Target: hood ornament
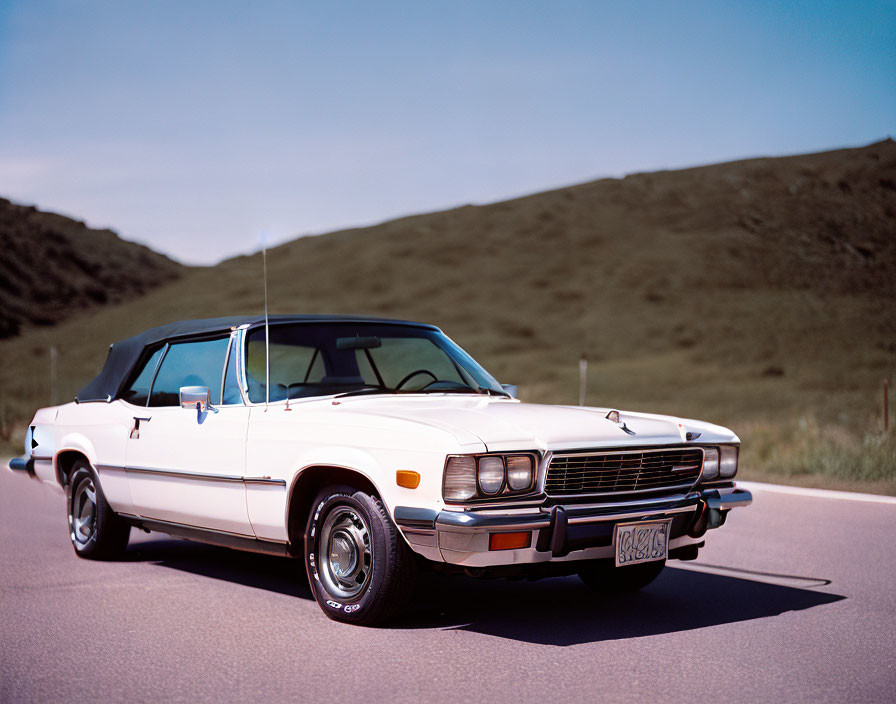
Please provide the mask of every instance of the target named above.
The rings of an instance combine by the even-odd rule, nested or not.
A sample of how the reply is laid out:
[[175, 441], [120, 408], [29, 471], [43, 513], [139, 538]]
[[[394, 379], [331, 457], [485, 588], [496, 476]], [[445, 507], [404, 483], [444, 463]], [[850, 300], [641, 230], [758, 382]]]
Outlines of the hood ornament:
[[692, 441], [698, 439], [703, 433], [697, 432], [686, 431], [686, 430], [683, 424], [679, 423], [678, 426], [680, 435], [683, 441]]
[[621, 420], [619, 410], [610, 410], [605, 418], [619, 426], [621, 430], [630, 435], [636, 434], [634, 430], [629, 429], [624, 421]]

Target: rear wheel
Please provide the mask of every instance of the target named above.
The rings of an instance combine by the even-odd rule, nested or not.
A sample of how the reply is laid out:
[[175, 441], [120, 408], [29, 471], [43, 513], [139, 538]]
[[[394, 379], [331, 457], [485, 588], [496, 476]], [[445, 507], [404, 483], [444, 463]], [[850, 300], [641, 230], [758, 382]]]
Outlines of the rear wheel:
[[119, 557], [125, 552], [129, 538], [130, 528], [111, 508], [106, 501], [101, 488], [87, 461], [79, 460], [74, 465], [68, 488], [68, 515], [71, 541], [77, 556], [89, 559], [113, 559]]
[[413, 589], [416, 571], [413, 556], [389, 518], [379, 498], [350, 488], [333, 486], [322, 490], [315, 499], [306, 529], [305, 542], [306, 567], [311, 588], [320, 607], [330, 619], [365, 625], [375, 625], [386, 621], [398, 614], [407, 601]]
[[596, 560], [587, 563], [580, 568], [578, 573], [583, 582], [593, 590], [603, 593], [623, 593], [637, 591], [654, 581], [662, 571], [665, 565], [663, 560], [616, 568], [612, 560]]

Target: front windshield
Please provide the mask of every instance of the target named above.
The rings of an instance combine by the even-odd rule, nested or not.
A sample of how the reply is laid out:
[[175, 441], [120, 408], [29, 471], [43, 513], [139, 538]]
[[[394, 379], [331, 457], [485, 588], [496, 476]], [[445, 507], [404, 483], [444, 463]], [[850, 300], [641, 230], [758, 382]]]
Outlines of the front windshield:
[[[440, 332], [431, 329], [400, 325], [352, 323], [298, 323], [270, 325], [270, 401], [347, 393], [483, 393], [506, 395], [500, 385], [466, 353]], [[249, 398], [254, 404], [266, 401], [266, 347], [264, 326], [249, 330], [247, 338], [247, 374]]]

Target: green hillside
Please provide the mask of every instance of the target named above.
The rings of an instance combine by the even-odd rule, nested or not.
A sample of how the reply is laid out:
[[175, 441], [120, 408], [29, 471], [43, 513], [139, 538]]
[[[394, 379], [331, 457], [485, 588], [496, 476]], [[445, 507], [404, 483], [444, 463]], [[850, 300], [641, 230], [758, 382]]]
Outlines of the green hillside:
[[[882, 434], [881, 383], [896, 370], [896, 145], [889, 140], [866, 147], [782, 158], [757, 159], [683, 170], [630, 175], [623, 179], [605, 179], [504, 202], [408, 217], [369, 227], [298, 239], [268, 252], [271, 312], [379, 314], [435, 322], [502, 381], [519, 384], [524, 400], [577, 403], [578, 357], [588, 354], [588, 403], [696, 417], [729, 425], [743, 437], [743, 475], [896, 493], [896, 442]], [[1, 343], [5, 417], [26, 421], [35, 407], [48, 402], [48, 347], [57, 346], [61, 394], [68, 398], [100, 368], [109, 342], [166, 320], [262, 311], [261, 254], [194, 270], [134, 301], [74, 316], [54, 328], [31, 331]]]

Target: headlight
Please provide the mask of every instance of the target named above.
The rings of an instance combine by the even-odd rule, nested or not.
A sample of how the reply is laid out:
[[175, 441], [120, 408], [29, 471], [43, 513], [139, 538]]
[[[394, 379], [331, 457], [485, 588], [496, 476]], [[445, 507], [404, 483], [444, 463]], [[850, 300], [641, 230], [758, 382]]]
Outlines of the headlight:
[[504, 462], [502, 457], [498, 456], [489, 456], [479, 458], [479, 467], [478, 471], [479, 485], [483, 493], [490, 495], [494, 495], [500, 490], [504, 483]]
[[721, 478], [730, 478], [734, 477], [737, 471], [738, 457], [738, 446], [720, 446], [719, 474]]
[[718, 448], [711, 447], [713, 448], [704, 448], [704, 464], [702, 478], [704, 480], [711, 480], [716, 478], [719, 473], [719, 453]]
[[444, 490], [444, 496], [446, 500], [455, 501], [464, 501], [472, 498], [477, 495], [476, 476], [476, 462], [474, 457], [468, 456], [455, 456], [449, 458], [446, 466]]
[[533, 477], [533, 462], [531, 456], [523, 455], [507, 456], [507, 480], [509, 488], [515, 491], [521, 491], [527, 489], [531, 486]]
[[490, 453], [479, 455], [454, 455], [448, 457], [445, 468], [443, 495], [446, 502], [465, 502], [470, 500], [503, 498], [526, 494], [534, 491], [537, 465], [535, 454], [519, 453], [508, 454]]

